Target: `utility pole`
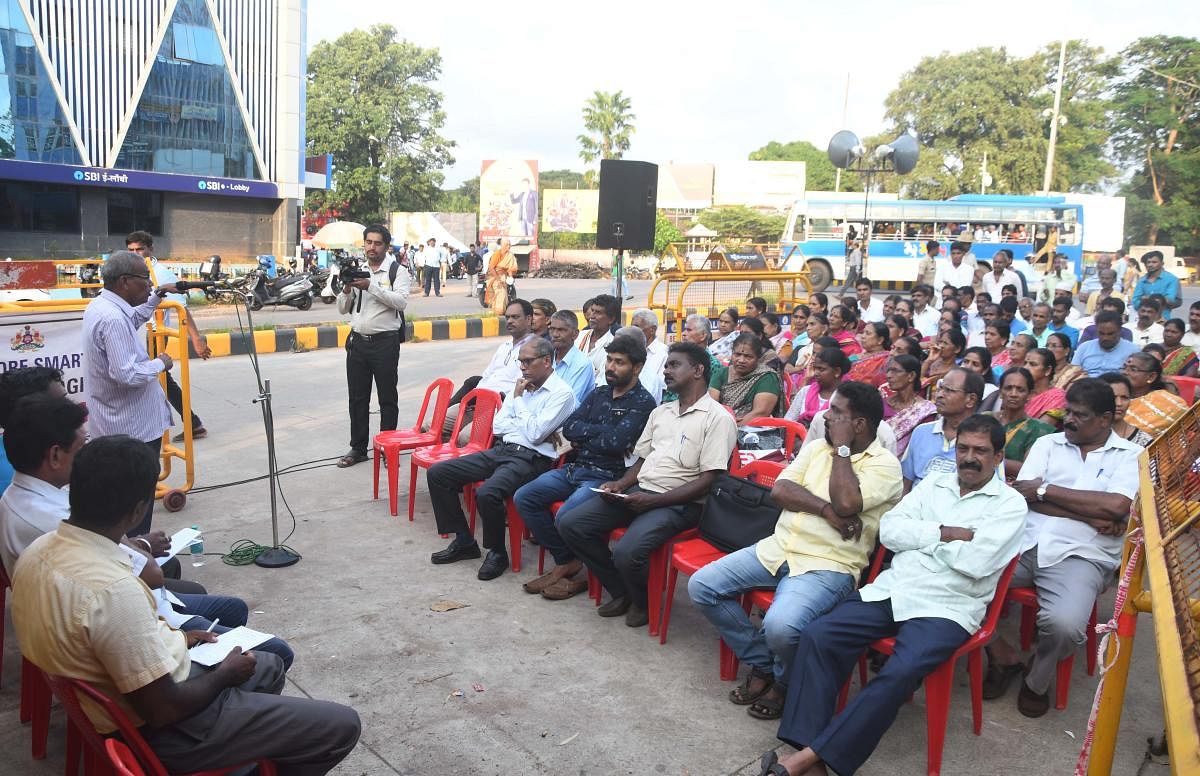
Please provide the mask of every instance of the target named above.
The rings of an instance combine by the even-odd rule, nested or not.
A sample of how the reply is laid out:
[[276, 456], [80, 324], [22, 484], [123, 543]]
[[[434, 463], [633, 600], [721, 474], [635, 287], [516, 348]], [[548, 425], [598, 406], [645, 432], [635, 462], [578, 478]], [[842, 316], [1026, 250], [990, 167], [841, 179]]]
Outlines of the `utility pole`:
[[1064, 72], [1067, 42], [1065, 38], [1061, 41], [1056, 86], [1053, 107], [1050, 117], [1051, 122], [1050, 133], [1042, 191], [1043, 196], [1047, 195], [1050, 189], [1053, 170], [1058, 129], [1060, 122], [1060, 112], [1062, 92], [1064, 80]]
[[[850, 81], [850, 71], [847, 72], [844, 94], [843, 112], [841, 126], [846, 126], [848, 113], [848, 96]], [[835, 192], [840, 192], [840, 187], [842, 171], [839, 167], [835, 174]]]

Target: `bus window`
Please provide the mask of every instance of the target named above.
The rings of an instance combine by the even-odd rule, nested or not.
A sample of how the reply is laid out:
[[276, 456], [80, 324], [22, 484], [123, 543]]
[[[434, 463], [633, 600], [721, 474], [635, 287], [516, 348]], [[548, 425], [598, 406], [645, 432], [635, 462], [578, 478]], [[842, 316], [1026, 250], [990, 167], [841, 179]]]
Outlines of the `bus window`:
[[837, 220], [832, 218], [811, 218], [806, 219], [807, 223], [807, 227], [808, 239], [831, 239], [840, 238], [844, 231]]

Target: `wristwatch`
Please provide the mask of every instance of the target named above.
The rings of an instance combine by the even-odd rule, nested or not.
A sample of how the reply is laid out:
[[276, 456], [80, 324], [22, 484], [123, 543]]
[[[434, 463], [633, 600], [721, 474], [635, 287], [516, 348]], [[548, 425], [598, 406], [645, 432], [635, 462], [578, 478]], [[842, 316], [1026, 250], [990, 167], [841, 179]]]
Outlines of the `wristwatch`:
[[1050, 484], [1043, 482], [1036, 490], [1036, 494], [1038, 502], [1043, 502], [1046, 493]]
[[837, 447], [835, 451], [838, 456], [844, 458], [849, 458], [851, 455], [851, 448], [845, 445], [842, 445]]

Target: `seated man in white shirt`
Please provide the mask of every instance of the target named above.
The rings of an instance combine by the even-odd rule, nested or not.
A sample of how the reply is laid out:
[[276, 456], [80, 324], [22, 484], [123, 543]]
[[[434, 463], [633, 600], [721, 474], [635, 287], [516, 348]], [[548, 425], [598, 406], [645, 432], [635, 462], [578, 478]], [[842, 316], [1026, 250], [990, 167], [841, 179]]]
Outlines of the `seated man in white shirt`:
[[521, 375], [493, 421], [495, 441], [491, 449], [434, 464], [428, 471], [427, 482], [439, 533], [456, 535], [451, 545], [430, 557], [434, 565], [481, 557], [481, 551], [470, 530], [460, 499], [464, 486], [482, 482], [474, 493], [483, 528], [483, 546], [489, 550], [477, 576], [481, 580], [490, 580], [502, 575], [509, 562], [505, 541], [507, 512], [506, 501], [522, 486], [551, 468], [558, 456], [553, 438], [576, 406], [572, 388], [553, 372], [554, 348], [545, 338], [534, 337], [520, 348], [518, 361]]
[[[631, 315], [631, 324], [641, 330], [646, 340], [646, 361], [638, 378], [657, 403], [661, 402], [665, 388], [663, 370], [668, 352], [668, 346], [657, 338], [659, 320], [655, 312], [647, 308], [640, 308]], [[596, 386], [606, 385], [606, 376], [602, 373]]]
[[[20, 555], [42, 535], [55, 531], [69, 516], [67, 485], [70, 481], [75, 455], [84, 445], [86, 410], [65, 396], [34, 394], [17, 401], [4, 436], [4, 446], [15, 468], [13, 479], [0, 498], [0, 560], [11, 579]], [[188, 592], [181, 588], [164, 589], [175, 580], [166, 580], [160, 564], [153, 559], [156, 551], [165, 557], [171, 541], [159, 532], [151, 535], [123, 539], [118, 548], [128, 556], [134, 573], [152, 590], [161, 617], [174, 627], [186, 630], [212, 630], [219, 634], [248, 623], [249, 606], [237, 597]], [[258, 648], [279, 655], [288, 669], [295, 655], [284, 640], [275, 637]], [[194, 583], [190, 589], [204, 590]]]
[[[772, 776], [824, 776], [829, 770], [851, 775], [866, 762], [904, 704], [925, 678], [977, 631], [1003, 570], [1019, 552], [1025, 513], [1023, 499], [996, 473], [1004, 458], [1004, 429], [993, 417], [976, 415], [961, 424], [955, 450], [957, 470], [928, 476], [880, 521], [880, 542], [896, 553], [889, 569], [800, 632], [778, 737], [799, 750], [780, 759], [772, 750], [761, 758], [762, 773]], [[896, 638], [895, 652], [872, 681], [835, 717], [836, 698], [866, 646], [885, 636]]]
[[604, 384], [604, 374], [606, 363], [606, 355], [605, 346], [610, 342], [619, 326], [620, 301], [614, 296], [607, 294], [601, 294], [586, 301], [582, 310], [590, 326], [579, 333], [575, 345], [591, 362], [598, 386]]
[[957, 294], [958, 287], [974, 284], [975, 264], [966, 260], [966, 246], [959, 242], [954, 242], [951, 247], [949, 260], [939, 260], [934, 284], [935, 290], [940, 293], [941, 289], [946, 286], [952, 286]]
[[[1012, 582], [1012, 587], [1036, 587], [1039, 601], [1037, 643], [1018, 696], [1018, 710], [1027, 717], [1040, 717], [1049, 709], [1049, 688], [1055, 678], [1057, 662], [1085, 644], [1087, 624], [1096, 598], [1104, 591], [1119, 566], [1129, 510], [1139, 485], [1137, 460], [1142, 448], [1112, 431], [1116, 400], [1110, 386], [1102, 380], [1087, 377], [1072, 384], [1067, 391], [1067, 408], [1063, 432], [1039, 438], [1028, 452], [1014, 486], [1026, 499], [1028, 508], [1021, 560]], [[1011, 681], [1027, 669], [1019, 653], [1001, 637], [988, 647], [989, 663], [983, 691], [984, 699], [1001, 698]]]
[[936, 336], [940, 319], [940, 312], [933, 307], [931, 303], [935, 296], [934, 288], [927, 285], [921, 284], [914, 287], [911, 293], [913, 308], [913, 314], [910, 323], [912, 327], [918, 330], [922, 338], [932, 337]]
[[[518, 354], [521, 347], [536, 336], [532, 331], [533, 306], [524, 299], [514, 298], [505, 309], [504, 324], [510, 338], [499, 345], [487, 367], [479, 378], [468, 378], [451, 400], [443, 427], [443, 437], [450, 437], [461, 409], [460, 400], [471, 390], [478, 388], [492, 390], [506, 397], [512, 390], [521, 375]], [[465, 436], [466, 425], [473, 415], [473, 406], [467, 408], [460, 440]]]
[[855, 291], [859, 318], [866, 323], [881, 322], [885, 319], [883, 301], [873, 298], [873, 283], [869, 278], [861, 277], [856, 280]]

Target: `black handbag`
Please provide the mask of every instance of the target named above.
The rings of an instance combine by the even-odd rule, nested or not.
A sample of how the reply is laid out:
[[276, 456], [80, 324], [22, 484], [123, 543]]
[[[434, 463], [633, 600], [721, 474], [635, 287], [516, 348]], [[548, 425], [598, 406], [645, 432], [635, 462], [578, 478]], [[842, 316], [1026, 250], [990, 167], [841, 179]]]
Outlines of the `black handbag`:
[[719, 474], [704, 504], [698, 528], [700, 536], [714, 546], [726, 552], [733, 552], [750, 546], [773, 533], [782, 510], [771, 498], [771, 488], [723, 472]]

